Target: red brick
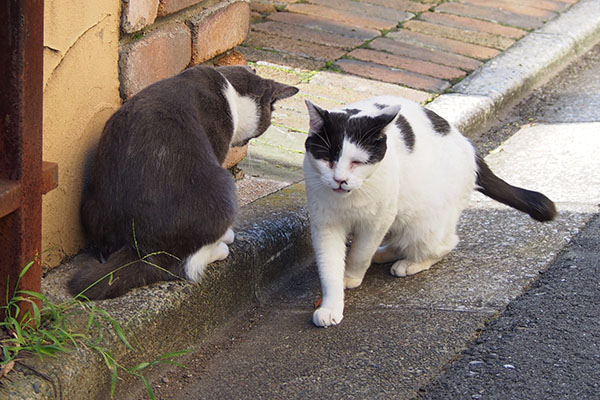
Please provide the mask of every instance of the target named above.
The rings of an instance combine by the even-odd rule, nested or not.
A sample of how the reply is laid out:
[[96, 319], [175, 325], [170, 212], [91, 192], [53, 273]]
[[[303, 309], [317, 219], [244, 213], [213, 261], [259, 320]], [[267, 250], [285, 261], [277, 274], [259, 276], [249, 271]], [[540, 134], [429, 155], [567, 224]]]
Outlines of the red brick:
[[420, 19], [437, 24], [449, 26], [460, 29], [465, 29], [480, 32], [485, 32], [513, 39], [518, 39], [526, 35], [527, 31], [516, 28], [500, 25], [499, 24], [456, 15], [434, 12], [426, 12], [419, 16]]
[[158, 16], [164, 16], [170, 14], [202, 2], [202, 0], [160, 0], [158, 10]]
[[301, 14], [322, 17], [346, 24], [367, 28], [381, 30], [388, 30], [396, 27], [397, 23], [396, 22], [374, 17], [363, 16], [352, 12], [338, 10], [323, 6], [303, 3], [296, 3], [287, 7], [287, 11]]
[[268, 21], [263, 23], [253, 24], [251, 30], [266, 33], [277, 36], [298, 39], [308, 42], [341, 48], [348, 50], [355, 48], [361, 45], [364, 41], [359, 39], [347, 37], [317, 30], [306, 28], [298, 25], [286, 24], [274, 21]]
[[305, 15], [288, 12], [278, 12], [270, 15], [267, 19], [284, 23], [297, 25], [312, 29], [336, 34], [364, 40], [368, 40], [380, 35], [380, 31], [373, 29], [355, 27], [357, 25], [347, 24], [337, 21], [316, 16]]
[[434, 36], [443, 37], [477, 45], [504, 50], [511, 46], [514, 42], [514, 40], [500, 36], [482, 32], [476, 32], [466, 29], [459, 29], [442, 25], [434, 24], [427, 22], [414, 20], [403, 23], [403, 28], [422, 33]]
[[446, 80], [452, 80], [464, 77], [466, 73], [460, 70], [430, 62], [381, 52], [367, 49], [357, 49], [348, 54], [348, 56], [359, 60], [366, 61], [414, 72], [433, 77]]
[[360, 2], [353, 0], [309, 0], [309, 3], [330, 8], [342, 12], [346, 12], [366, 17], [377, 18], [397, 23], [412, 18], [412, 14], [407, 13], [398, 9], [379, 6], [379, 5], [370, 4], [367, 2]]
[[520, 5], [547, 10], [555, 11], [559, 12], [565, 10], [571, 5], [566, 2], [562, 1], [540, 0], [504, 0], [504, 1]]
[[214, 61], [214, 65], [217, 66], [240, 65], [247, 65], [248, 63], [246, 57], [241, 53], [235, 50], [231, 50]]
[[424, 47], [429, 47], [448, 52], [462, 55], [478, 59], [485, 60], [492, 58], [499, 54], [499, 50], [489, 48], [462, 42], [454, 40], [427, 35], [403, 29], [402, 30], [388, 34], [388, 37], [397, 41], [415, 45], [420, 45]]
[[254, 0], [250, 2], [251, 9], [252, 11], [264, 14], [276, 12], [277, 11], [275, 6], [273, 3], [266, 1], [258, 1]]
[[275, 64], [284, 65], [307, 70], [318, 70], [326, 67], [327, 63], [323, 60], [317, 60], [304, 57], [297, 55], [280, 52], [269, 51], [243, 46], [235, 48], [242, 53], [251, 61], [264, 61]]
[[492, 22], [500, 23], [506, 25], [527, 29], [535, 29], [540, 27], [544, 24], [542, 20], [534, 17], [520, 15], [496, 8], [491, 8], [479, 6], [449, 2], [436, 7], [436, 11], [441, 11], [462, 16], [476, 18]]
[[422, 60], [461, 69], [467, 71], [472, 71], [480, 67], [483, 63], [477, 60], [456, 54], [448, 53], [436, 49], [426, 48], [422, 47], [400, 42], [387, 38], [377, 38], [368, 45], [374, 49], [383, 50], [398, 55]]
[[304, 41], [300, 38], [287, 38], [260, 32], [251, 32], [245, 44], [252, 47], [257, 48], [277, 51], [318, 60], [333, 61], [341, 57], [346, 54], [346, 50], [321, 45]]
[[410, 0], [361, 0], [361, 2], [373, 4], [383, 6], [388, 8], [392, 8], [404, 11], [417, 13], [425, 11], [431, 8], [433, 6], [430, 4], [425, 4]]
[[124, 32], [132, 33], [152, 24], [155, 20], [157, 16], [158, 0], [130, 0], [127, 2], [122, 2], [123, 5], [121, 19], [121, 26]]
[[371, 63], [347, 59], [337, 60], [335, 64], [345, 72], [368, 78], [396, 84], [401, 84], [410, 87], [429, 91], [439, 93], [450, 87], [449, 83], [443, 80], [438, 79], [412, 72], [395, 69]]
[[119, 52], [120, 57], [119, 62], [121, 82], [121, 90], [123, 98], [128, 98], [150, 84], [178, 73], [184, 69], [190, 62], [191, 54], [191, 33], [184, 23], [173, 22], [162, 26], [154, 31], [146, 33], [142, 38], [122, 46]]
[[227, 51], [242, 43], [248, 35], [250, 24], [250, 10], [249, 3], [242, 1], [223, 1], [218, 3], [213, 7], [204, 11], [199, 15], [191, 19], [190, 23], [192, 27], [192, 59], [193, 63], [201, 63]]
[[531, 7], [521, 4], [517, 4], [501, 0], [494, 0], [493, 5], [487, 0], [462, 0], [463, 3], [476, 5], [486, 7], [490, 7], [502, 9], [516, 14], [528, 16], [538, 18], [545, 21], [555, 17], [557, 13], [539, 8], [535, 8]]

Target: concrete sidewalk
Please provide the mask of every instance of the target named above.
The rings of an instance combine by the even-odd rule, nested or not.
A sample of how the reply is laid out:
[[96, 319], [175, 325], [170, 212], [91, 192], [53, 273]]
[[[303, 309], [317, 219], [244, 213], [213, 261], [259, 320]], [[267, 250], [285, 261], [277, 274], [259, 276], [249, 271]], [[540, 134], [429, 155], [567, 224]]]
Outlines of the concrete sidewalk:
[[[385, 43], [403, 36], [415, 36], [428, 19], [455, 14], [442, 8], [462, 6], [472, 10], [482, 9], [474, 0], [468, 4], [423, 2], [429, 11], [409, 11], [394, 23], [411, 20], [395, 32], [387, 32], [388, 27], [352, 28], [348, 32], [373, 31], [374, 35], [355, 46], [345, 45], [342, 55], [328, 61], [338, 66], [326, 71], [314, 71], [318, 65], [291, 63], [278, 66], [261, 61], [257, 65], [259, 74], [297, 85], [302, 91], [276, 110], [273, 126], [266, 135], [252, 143], [248, 157], [242, 164], [251, 185], [258, 180], [279, 191], [244, 206], [236, 228], [237, 236], [228, 259], [212, 266], [199, 288], [184, 282], [162, 283], [133, 291], [122, 298], [98, 302], [110, 311], [143, 346], [143, 350], [129, 351], [115, 337], [105, 339], [121, 363], [133, 365], [165, 353], [197, 345], [235, 314], [276, 288], [285, 278], [301, 271], [312, 262], [304, 195], [300, 169], [307, 122], [303, 99], [308, 98], [325, 107], [336, 106], [373, 95], [397, 94], [423, 102], [436, 98], [428, 106], [463, 129], [468, 134], [473, 134], [495, 115], [600, 40], [600, 0], [582, 0], [570, 8], [565, 2], [538, 1], [534, 4], [565, 6], [538, 17], [522, 18], [538, 25], [522, 28], [533, 29], [508, 49], [490, 53], [491, 60], [484, 64], [462, 69], [468, 76], [446, 94], [435, 96], [446, 88], [443, 84], [425, 91], [357, 77], [349, 65], [386, 65], [359, 59], [355, 50], [375, 50], [363, 47], [365, 41]], [[401, 285], [402, 298], [372, 299], [354, 296], [348, 307], [388, 306], [405, 317], [383, 322], [374, 314], [366, 314], [360, 329], [381, 329], [381, 349], [385, 348], [384, 336], [392, 334], [394, 324], [415, 323], [414, 331], [419, 333], [406, 355], [390, 355], [389, 361], [420, 360], [430, 357], [442, 359], [452, 353], [446, 347], [422, 346], [428, 335], [442, 334], [448, 338], [467, 337], [492, 313], [532, 278], [533, 271], [546, 265], [596, 209], [569, 210], [554, 224], [541, 226], [522, 218], [511, 226], [515, 213], [481, 203], [483, 211], [469, 210], [461, 223], [462, 249], [450, 256], [445, 270], [458, 274], [476, 271], [480, 274], [493, 273], [495, 263], [518, 261], [532, 267], [506, 291], [505, 300], [485, 300], [499, 289], [495, 286], [464, 291], [449, 304], [436, 296], [458, 291], [435, 269], [425, 278], [391, 282], [378, 268], [367, 285]], [[110, 377], [102, 360], [90, 350], [80, 349], [72, 353], [52, 359], [24, 361], [0, 389], [0, 398], [16, 399], [29, 398], [102, 399], [108, 397]], [[342, 343], [352, 338], [326, 334], [309, 326], [311, 298], [307, 298], [308, 289], [300, 283], [296, 287], [298, 301], [304, 301], [306, 310], [286, 316], [286, 328], [303, 331], [303, 340], [315, 345], [314, 352], [322, 348], [321, 361], [328, 359], [326, 343]], [[351, 15], [344, 11], [329, 21], [325, 3], [361, 7], [362, 2], [336, 0], [332, 2], [311, 1], [288, 5], [288, 13], [270, 14], [266, 22], [254, 24], [249, 43], [254, 41], [260, 25], [273, 20], [273, 15], [308, 15], [340, 28], [339, 15]], [[481, 302], [478, 312], [465, 312], [466, 319], [458, 320], [450, 332], [434, 332], [426, 322], [432, 318], [454, 318], [455, 314], [430, 314], [429, 308], [456, 310], [474, 303]], [[44, 289], [52, 298], [65, 298], [64, 284], [75, 265], [83, 259], [83, 254], [50, 273], [44, 281]], [[486, 260], [468, 259], [474, 268], [465, 267], [465, 252], [480, 245], [483, 237], [492, 240], [489, 225], [505, 227], [494, 231], [498, 245], [489, 251], [498, 258]], [[269, 59], [264, 49], [259, 51], [267, 61], [308, 60], [323, 62], [314, 57], [284, 53], [281, 60]], [[371, 19], [379, 19], [380, 6], [368, 5], [361, 13]], [[266, 345], [256, 349], [256, 361], [274, 351]], [[280, 316], [271, 315], [261, 329], [281, 323]], [[418, 2], [371, 0], [375, 3], [418, 5]], [[516, 246], [506, 261], [505, 245], [507, 241]], [[454, 79], [429, 76], [452, 85]], [[132, 378], [124, 377], [119, 387], [126, 387]], [[513, 276], [499, 276], [498, 281], [513, 281]], [[386, 11], [383, 20], [400, 16]], [[260, 370], [247, 379], [261, 378]], [[327, 45], [325, 54], [337, 55]], [[289, 43], [281, 35], [276, 43]], [[297, 32], [288, 26], [280, 32]], [[413, 309], [404, 311], [405, 304], [413, 304]], [[310, 33], [297, 31], [300, 36], [309, 37]], [[280, 24], [294, 24], [289, 21], [274, 21]], [[507, 8], [511, 1], [502, 1]], [[303, 360], [296, 360], [298, 369]], [[214, 370], [215, 383], [219, 374]], [[248, 54], [256, 49], [246, 48]]]

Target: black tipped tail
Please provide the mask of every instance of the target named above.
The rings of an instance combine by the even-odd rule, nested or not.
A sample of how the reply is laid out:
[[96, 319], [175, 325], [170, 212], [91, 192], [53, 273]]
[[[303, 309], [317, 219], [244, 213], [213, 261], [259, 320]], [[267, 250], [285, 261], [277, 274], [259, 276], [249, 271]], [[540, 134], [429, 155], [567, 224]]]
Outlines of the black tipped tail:
[[478, 185], [477, 190], [483, 194], [497, 201], [528, 214], [534, 219], [541, 222], [550, 221], [554, 219], [557, 213], [554, 203], [544, 195], [538, 192], [528, 190], [513, 186], [507, 183], [495, 175], [481, 157], [477, 156], [477, 164], [478, 170], [476, 184]]
[[120, 296], [134, 288], [144, 286], [158, 281], [178, 279], [178, 276], [163, 270], [174, 264], [178, 265], [179, 261], [175, 260], [172, 256], [155, 256], [144, 259], [148, 262], [141, 261], [136, 251], [128, 247], [123, 247], [110, 255], [106, 262], [102, 263], [94, 259], [81, 268], [77, 270], [68, 283], [68, 290], [74, 296], [82, 295], [79, 297], [94, 300], [112, 298]]

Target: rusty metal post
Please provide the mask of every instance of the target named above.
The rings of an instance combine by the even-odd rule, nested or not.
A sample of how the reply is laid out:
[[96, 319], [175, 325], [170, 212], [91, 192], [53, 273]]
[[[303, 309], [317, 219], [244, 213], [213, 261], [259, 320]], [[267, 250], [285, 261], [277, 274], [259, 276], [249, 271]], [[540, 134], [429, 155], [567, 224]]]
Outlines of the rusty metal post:
[[12, 294], [18, 275], [29, 261], [38, 260], [21, 281], [19, 289], [41, 291], [41, 267], [38, 256], [41, 244], [42, 182], [42, 106], [43, 84], [43, 0], [1, 0], [0, 5], [0, 304], [5, 304], [7, 293]]

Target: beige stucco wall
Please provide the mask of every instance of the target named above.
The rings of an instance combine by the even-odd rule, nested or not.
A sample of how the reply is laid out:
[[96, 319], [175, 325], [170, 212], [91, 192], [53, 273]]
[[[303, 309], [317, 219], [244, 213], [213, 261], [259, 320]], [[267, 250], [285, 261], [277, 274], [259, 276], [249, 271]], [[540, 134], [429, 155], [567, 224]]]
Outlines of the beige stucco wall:
[[119, 95], [118, 52], [120, 12], [120, 0], [46, 0], [44, 18], [44, 113], [43, 126], [44, 136], [43, 157], [45, 161], [57, 162], [59, 166], [59, 186], [43, 197], [43, 232], [42, 245], [47, 251], [44, 256], [44, 266], [56, 266], [66, 255], [72, 255], [85, 245], [79, 218], [79, 208], [85, 165], [89, 151], [97, 142], [104, 124], [121, 103]]

